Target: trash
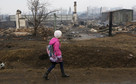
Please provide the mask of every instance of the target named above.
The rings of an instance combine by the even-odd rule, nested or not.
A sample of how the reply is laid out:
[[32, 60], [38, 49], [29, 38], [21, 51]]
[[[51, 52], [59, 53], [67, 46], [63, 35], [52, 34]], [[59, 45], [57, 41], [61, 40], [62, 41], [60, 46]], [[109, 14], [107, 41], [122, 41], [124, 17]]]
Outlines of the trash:
[[22, 36], [33, 35], [31, 33], [25, 32], [14, 32], [13, 34], [16, 36]]
[[129, 54], [128, 59], [132, 59], [134, 56], [131, 54]]
[[92, 32], [96, 32], [98, 31], [92, 28], [90, 31]]
[[118, 31], [122, 31], [121, 27], [120, 29], [119, 27]]
[[4, 69], [5, 68], [5, 64], [3, 63], [4, 62], [0, 63], [0, 69]]
[[100, 52], [100, 50], [97, 50], [97, 52]]

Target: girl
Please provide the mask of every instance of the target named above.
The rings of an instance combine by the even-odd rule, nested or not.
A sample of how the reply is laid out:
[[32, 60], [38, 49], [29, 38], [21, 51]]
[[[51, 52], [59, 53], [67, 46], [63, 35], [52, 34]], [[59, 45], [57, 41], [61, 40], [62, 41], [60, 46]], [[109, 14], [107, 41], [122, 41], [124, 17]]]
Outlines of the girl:
[[56, 65], [58, 62], [60, 64], [61, 74], [62, 72], [62, 77], [69, 77], [69, 76], [65, 74], [63, 66], [62, 54], [60, 48], [61, 45], [60, 44], [59, 38], [60, 39], [62, 35], [62, 32], [60, 30], [56, 30], [54, 33], [54, 35], [55, 37], [50, 40], [49, 45], [53, 45], [53, 48], [55, 56], [51, 57], [50, 56], [50, 60], [52, 64], [48, 69], [46, 73], [45, 73], [43, 77], [47, 80], [49, 80], [48, 75], [51, 71]]

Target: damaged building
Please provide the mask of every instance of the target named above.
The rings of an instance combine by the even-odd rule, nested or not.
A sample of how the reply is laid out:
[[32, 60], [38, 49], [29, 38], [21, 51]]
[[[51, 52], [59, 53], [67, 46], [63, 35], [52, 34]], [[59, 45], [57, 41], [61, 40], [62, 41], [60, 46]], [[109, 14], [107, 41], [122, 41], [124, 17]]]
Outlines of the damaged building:
[[[73, 19], [72, 18], [73, 18], [72, 14], [71, 15], [65, 15], [63, 14], [63, 15], [59, 14], [56, 15], [56, 22], [57, 24], [65, 24], [65, 23], [71, 23]], [[24, 20], [25, 17], [29, 18], [30, 19], [32, 18], [32, 15], [26, 15], [26, 16], [25, 15], [21, 15], [22, 18], [19, 18], [19, 22], [18, 19], [16, 15], [11, 15], [9, 17], [10, 18], [10, 21], [16, 21], [16, 24], [18, 24], [17, 28], [19, 28], [19, 26], [22, 26], [18, 24], [21, 21], [21, 23], [23, 23], [24, 25], [23, 27], [25, 26], [28, 26], [29, 27], [30, 25], [26, 23], [25, 23], [27, 20], [26, 21]], [[51, 23], [53, 25], [54, 24], [54, 20], [55, 20], [54, 14], [48, 15], [48, 17], [43, 21], [43, 23], [50, 24]], [[25, 22], [22, 22], [22, 21], [25, 21]], [[16, 18], [17, 18], [17, 19]], [[25, 24], [24, 23], [25, 23]]]
[[[44, 19], [42, 23], [43, 25], [54, 26], [54, 24], [60, 25], [64, 24], [62, 25], [68, 25], [72, 23], [75, 25], [79, 24], [78, 23], [77, 7], [77, 3], [75, 2], [74, 2], [74, 10], [73, 14], [67, 13], [69, 14], [65, 14], [61, 13], [60, 14], [56, 12], [52, 14], [50, 14], [45, 18]], [[17, 10], [16, 15], [10, 15], [9, 18], [10, 21], [16, 22], [16, 26], [17, 30], [19, 28], [24, 28], [31, 27], [31, 25], [29, 21], [30, 20], [32, 20], [33, 16], [31, 15], [21, 15], [21, 11], [19, 10]]]
[[103, 12], [102, 15], [102, 20], [103, 24], [105, 22], [107, 22], [108, 25], [109, 17], [109, 13], [112, 12], [112, 16], [113, 14], [112, 18], [113, 24], [115, 24], [119, 25], [120, 24], [124, 24], [124, 23], [133, 21], [133, 10], [127, 9], [120, 9], [122, 10], [117, 10], [108, 12]]

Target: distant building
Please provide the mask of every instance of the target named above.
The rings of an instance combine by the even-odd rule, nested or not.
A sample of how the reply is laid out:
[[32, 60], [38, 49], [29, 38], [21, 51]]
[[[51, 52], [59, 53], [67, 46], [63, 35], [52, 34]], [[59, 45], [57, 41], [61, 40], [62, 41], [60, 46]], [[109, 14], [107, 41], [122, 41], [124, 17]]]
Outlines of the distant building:
[[[71, 22], [72, 20], [72, 16], [73, 18], [72, 14], [70, 15], [59, 15], [61, 14], [55, 16], [57, 16], [57, 19], [55, 20], [60, 21], [67, 21]], [[49, 21], [54, 21], [54, 15], [49, 15], [46, 20]]]
[[3, 21], [5, 22], [0, 22], [0, 28], [15, 28], [16, 26], [16, 22], [14, 21]]
[[16, 21], [16, 15], [9, 15], [9, 20], [12, 21]]
[[2, 16], [0, 14], [0, 23], [2, 20]]
[[[113, 17], [112, 22], [113, 20], [113, 24], [123, 24], [124, 23], [133, 21], [133, 10], [127, 9], [120, 9], [122, 10], [111, 11], [109, 11], [113, 13]], [[108, 22], [109, 18], [109, 12], [103, 12], [102, 15], [102, 22]]]
[[9, 27], [15, 28], [16, 24], [15, 21], [10, 21], [9, 19], [9, 15], [0, 15], [0, 28], [11, 28]]
[[[60, 21], [72, 21], [72, 16], [73, 18], [72, 14], [70, 15], [59, 15], [61, 14], [57, 15], [57, 19], [55, 20]], [[54, 21], [54, 15], [48, 15], [48, 17], [44, 20], [47, 21]], [[10, 21], [16, 21], [16, 16], [14, 15], [10, 15], [9, 17]], [[32, 15], [27, 15], [25, 16], [29, 18], [32, 18]], [[22, 16], [24, 19], [25, 17], [24, 15], [23, 15]]]
[[9, 20], [9, 15], [0, 15], [0, 22], [10, 21]]
[[[71, 23], [73, 19], [73, 15], [72, 14], [70, 15], [66, 15], [62, 14], [64, 15], [59, 14], [57, 15], [56, 16], [56, 20], [57, 24], [60, 23]], [[47, 15], [49, 16], [42, 22], [45, 23], [53, 23], [55, 19], [54, 15], [52, 13], [51, 15]], [[16, 15], [10, 15], [9, 17], [10, 21], [16, 21]], [[20, 17], [24, 18], [27, 17], [29, 19], [33, 18], [32, 17], [32, 15], [25, 15], [27, 16], [23, 15]], [[28, 21], [27, 19], [25, 20]], [[29, 25], [28, 24], [28, 26], [29, 26]]]

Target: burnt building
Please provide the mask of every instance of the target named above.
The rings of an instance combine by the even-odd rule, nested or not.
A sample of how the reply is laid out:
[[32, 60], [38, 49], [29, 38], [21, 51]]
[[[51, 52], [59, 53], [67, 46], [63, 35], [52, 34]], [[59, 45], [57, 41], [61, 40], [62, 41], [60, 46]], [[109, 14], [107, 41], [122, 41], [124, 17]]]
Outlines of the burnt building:
[[127, 9], [120, 9], [122, 10], [118, 10], [107, 12], [103, 12], [102, 15], [102, 20], [101, 18], [102, 22], [107, 22], [108, 24], [109, 18], [109, 13], [112, 12], [112, 18], [113, 24], [118, 24], [116, 25], [120, 24], [124, 24], [124, 23], [133, 21], [133, 10]]

